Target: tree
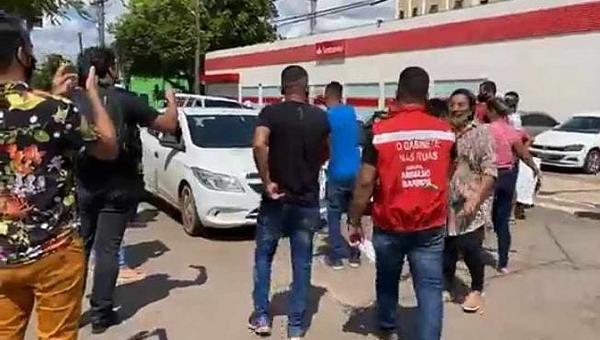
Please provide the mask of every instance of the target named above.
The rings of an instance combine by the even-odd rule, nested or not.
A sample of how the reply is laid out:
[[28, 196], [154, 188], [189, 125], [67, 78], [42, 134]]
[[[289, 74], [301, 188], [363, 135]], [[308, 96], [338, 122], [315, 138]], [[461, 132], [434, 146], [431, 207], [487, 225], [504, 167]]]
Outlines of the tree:
[[2, 8], [9, 13], [15, 14], [27, 21], [29, 28], [32, 28], [33, 23], [44, 16], [48, 16], [55, 24], [58, 18], [66, 18], [66, 11], [70, 8], [75, 9], [81, 16], [85, 17], [89, 16], [85, 9], [85, 4], [84, 0], [2, 0]]
[[72, 71], [74, 71], [73, 65], [70, 61], [59, 54], [51, 54], [47, 55], [43, 63], [41, 63], [34, 73], [32, 80], [32, 87], [38, 89], [46, 91], [50, 91], [52, 83], [52, 79], [57, 70], [61, 64], [66, 63], [73, 67]]
[[199, 81], [205, 53], [211, 50], [242, 46], [276, 39], [275, 29], [269, 24], [269, 19], [277, 14], [272, 0], [130, 0], [128, 13], [124, 14], [110, 29], [115, 37], [115, 45], [121, 62], [129, 63], [131, 74], [168, 79], [174, 77], [180, 77], [188, 80], [189, 88], [199, 92]]

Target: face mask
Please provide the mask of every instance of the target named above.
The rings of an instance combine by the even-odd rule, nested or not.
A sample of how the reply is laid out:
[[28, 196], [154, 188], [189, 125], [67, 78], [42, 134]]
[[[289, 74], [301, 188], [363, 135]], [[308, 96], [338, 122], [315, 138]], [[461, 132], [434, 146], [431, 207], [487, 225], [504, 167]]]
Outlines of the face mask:
[[451, 125], [456, 128], [465, 126], [471, 119], [472, 113], [470, 112], [464, 112], [458, 115], [451, 114], [448, 119]]
[[487, 93], [481, 93], [477, 96], [477, 100], [480, 102], [486, 102], [488, 100], [489, 96]]
[[17, 57], [17, 60], [20, 65], [24, 67], [25, 71], [25, 79], [26, 83], [30, 83], [32, 79], [34, 72], [36, 68], [36, 59], [32, 55], [26, 54], [29, 59], [29, 65], [27, 65]]

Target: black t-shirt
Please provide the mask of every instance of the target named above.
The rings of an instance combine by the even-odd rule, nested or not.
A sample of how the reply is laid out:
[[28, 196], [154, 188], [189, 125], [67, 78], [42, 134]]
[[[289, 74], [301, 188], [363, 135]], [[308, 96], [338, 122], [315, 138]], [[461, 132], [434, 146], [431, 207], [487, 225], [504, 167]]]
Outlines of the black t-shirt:
[[285, 195], [283, 201], [305, 205], [319, 204], [319, 175], [324, 148], [327, 147], [328, 138], [330, 133], [330, 127], [326, 113], [317, 107], [303, 103], [287, 101], [265, 107], [260, 113], [258, 126], [264, 126], [270, 130], [269, 145], [269, 169], [271, 180], [278, 184], [279, 188]]
[[[152, 124], [159, 115], [158, 111], [151, 107], [143, 100], [133, 93], [126, 90], [114, 87], [105, 87], [100, 89], [100, 95], [117, 130], [119, 149], [119, 157], [113, 161], [100, 160], [84, 153], [80, 154], [77, 164], [77, 177], [79, 184], [91, 189], [98, 186], [102, 187], [114, 183], [120, 186], [134, 183], [139, 185], [139, 165], [141, 161], [142, 153], [141, 142], [139, 132], [139, 127], [146, 127]], [[86, 105], [92, 105], [83, 93], [73, 93], [70, 97], [78, 97], [77, 103], [84, 101]], [[92, 112], [91, 107], [83, 112]]]

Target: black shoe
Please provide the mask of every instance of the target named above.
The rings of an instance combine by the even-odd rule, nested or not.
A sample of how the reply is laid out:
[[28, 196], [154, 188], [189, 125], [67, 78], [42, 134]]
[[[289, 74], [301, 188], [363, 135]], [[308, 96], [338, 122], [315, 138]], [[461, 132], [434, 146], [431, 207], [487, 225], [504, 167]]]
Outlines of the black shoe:
[[326, 257], [325, 260], [326, 264], [332, 269], [338, 271], [336, 270], [341, 270], [344, 268], [344, 264], [343, 261], [338, 259], [334, 260], [328, 257]]
[[348, 260], [348, 265], [352, 268], [358, 268], [361, 266], [361, 262], [360, 251], [354, 253], [353, 252]]
[[380, 329], [378, 335], [378, 339], [381, 340], [400, 340], [400, 338], [395, 329], [392, 330]]
[[113, 326], [117, 325], [121, 323], [121, 320], [117, 313], [113, 311], [112, 311], [107, 315], [105, 316], [101, 319], [97, 321], [92, 321], [92, 334], [101, 334], [105, 332], [109, 328]]

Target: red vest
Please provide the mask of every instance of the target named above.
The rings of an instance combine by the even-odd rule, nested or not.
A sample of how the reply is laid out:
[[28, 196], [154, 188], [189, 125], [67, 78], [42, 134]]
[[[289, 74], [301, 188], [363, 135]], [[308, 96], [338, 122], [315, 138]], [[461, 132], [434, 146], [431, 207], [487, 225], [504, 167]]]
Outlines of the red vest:
[[372, 218], [375, 225], [379, 228], [401, 232], [419, 231], [442, 226], [446, 224], [448, 213], [448, 189], [452, 159], [451, 155], [455, 140], [455, 136], [449, 124], [426, 113], [425, 108], [417, 105], [405, 105], [393, 112], [390, 118], [375, 123], [373, 127], [373, 144], [377, 151], [377, 167], [379, 182], [375, 188]]

